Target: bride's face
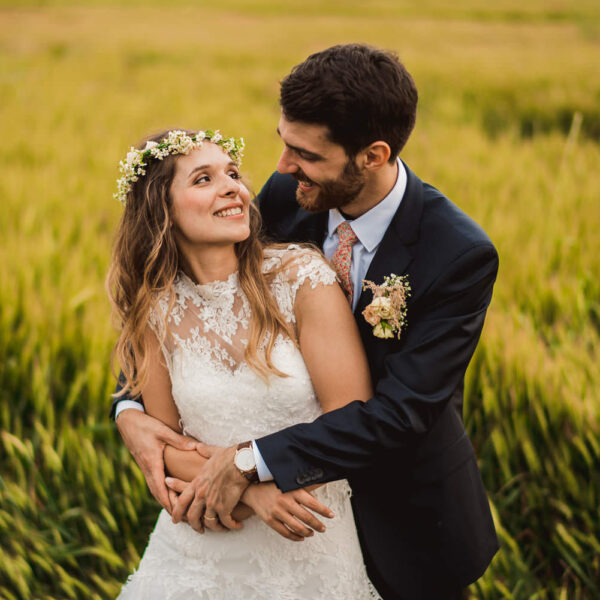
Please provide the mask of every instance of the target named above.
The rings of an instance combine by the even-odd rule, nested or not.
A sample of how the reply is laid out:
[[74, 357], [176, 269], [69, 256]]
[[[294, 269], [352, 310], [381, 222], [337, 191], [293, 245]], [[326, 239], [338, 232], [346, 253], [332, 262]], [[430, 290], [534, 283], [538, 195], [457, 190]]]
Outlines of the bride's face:
[[205, 141], [200, 149], [194, 150], [187, 155], [179, 155], [176, 162], [175, 174], [170, 189], [173, 206], [174, 231], [176, 240], [181, 249], [211, 245], [227, 245], [245, 240], [250, 235], [249, 220], [250, 193], [241, 181], [238, 166], [218, 145]]

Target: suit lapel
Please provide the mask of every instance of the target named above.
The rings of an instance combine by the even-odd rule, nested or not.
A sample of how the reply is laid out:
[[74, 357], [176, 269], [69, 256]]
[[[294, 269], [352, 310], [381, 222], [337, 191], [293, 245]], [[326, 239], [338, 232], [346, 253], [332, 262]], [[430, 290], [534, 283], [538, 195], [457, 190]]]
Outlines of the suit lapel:
[[[367, 272], [365, 279], [372, 281], [376, 284], [382, 284], [384, 276], [393, 273], [400, 275], [404, 274], [413, 258], [415, 242], [418, 240], [420, 223], [423, 207], [423, 182], [404, 164], [407, 175], [407, 186], [401, 203], [388, 228], [375, 254]], [[372, 298], [372, 292], [363, 290], [360, 297], [355, 310], [355, 317], [359, 316]]]

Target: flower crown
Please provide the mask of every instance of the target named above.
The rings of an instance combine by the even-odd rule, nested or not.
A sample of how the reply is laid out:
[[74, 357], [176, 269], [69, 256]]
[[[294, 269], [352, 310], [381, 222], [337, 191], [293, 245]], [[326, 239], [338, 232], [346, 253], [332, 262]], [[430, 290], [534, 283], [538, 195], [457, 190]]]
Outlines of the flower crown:
[[201, 131], [191, 136], [184, 131], [178, 130], [171, 130], [160, 142], [148, 141], [143, 149], [136, 149], [132, 147], [124, 160], [120, 161], [120, 172], [124, 175], [117, 180], [117, 191], [113, 196], [125, 207], [128, 193], [132, 188], [133, 183], [146, 174], [146, 169], [150, 160], [162, 160], [169, 155], [182, 154], [186, 155], [194, 149], [199, 149], [205, 140], [217, 144], [240, 166], [245, 144], [243, 138], [236, 139], [232, 138], [224, 138], [218, 130], [211, 130]]

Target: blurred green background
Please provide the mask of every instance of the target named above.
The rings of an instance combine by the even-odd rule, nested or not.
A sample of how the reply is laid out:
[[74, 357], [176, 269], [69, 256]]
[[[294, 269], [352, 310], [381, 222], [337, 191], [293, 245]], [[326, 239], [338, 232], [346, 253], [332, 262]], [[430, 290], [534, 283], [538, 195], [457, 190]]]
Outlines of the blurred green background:
[[503, 547], [485, 576], [469, 590], [473, 598], [596, 598], [600, 593], [600, 343], [600, 148], [600, 4], [595, 0], [499, 0], [495, 2], [422, 0], [418, 4], [398, 0], [303, 2], [225, 0], [210, 2], [142, 0], [94, 2], [0, 1], [0, 418], [0, 598], [113, 598], [138, 560], [159, 509], [107, 416], [114, 383], [108, 366], [115, 334], [103, 285], [120, 206], [113, 198], [118, 161], [143, 135], [166, 127], [215, 128], [248, 141], [244, 168], [257, 191], [275, 166], [281, 147], [276, 133], [278, 81], [310, 53], [339, 42], [361, 41], [396, 50], [414, 76], [421, 94], [417, 126], [402, 156], [417, 174], [440, 189], [485, 227], [498, 248], [502, 265], [482, 339], [467, 376], [465, 422], [475, 445]]

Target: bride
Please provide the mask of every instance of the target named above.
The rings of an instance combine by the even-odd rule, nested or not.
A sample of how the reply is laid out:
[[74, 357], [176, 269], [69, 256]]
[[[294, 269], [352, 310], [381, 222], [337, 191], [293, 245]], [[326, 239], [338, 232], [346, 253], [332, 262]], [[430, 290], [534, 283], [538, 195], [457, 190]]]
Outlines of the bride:
[[[240, 176], [239, 167], [243, 142], [224, 138], [216, 131], [169, 131], [150, 139], [139, 150], [132, 149], [120, 166], [123, 173], [116, 195], [125, 206], [116, 240], [108, 283], [111, 299], [120, 330], [115, 352], [128, 382], [122, 393], [143, 395], [146, 411], [174, 429], [213, 445], [228, 446], [244, 440], [255, 439], [297, 423], [312, 421], [320, 414], [372, 395], [367, 363], [351, 311], [330, 267], [317, 250], [295, 245], [263, 245], [259, 239], [260, 217]], [[119, 598], [162, 599], [357, 599], [378, 597], [366, 575], [350, 504], [350, 489], [344, 480], [282, 494], [273, 483], [251, 484], [233, 514], [239, 528], [225, 533], [173, 522], [167, 510], [161, 511], [139, 567], [122, 589]], [[188, 482], [195, 477], [206, 460], [196, 452], [166, 447], [164, 458], [170, 475]], [[332, 517], [314, 536], [305, 524], [321, 524], [307, 508]]]

